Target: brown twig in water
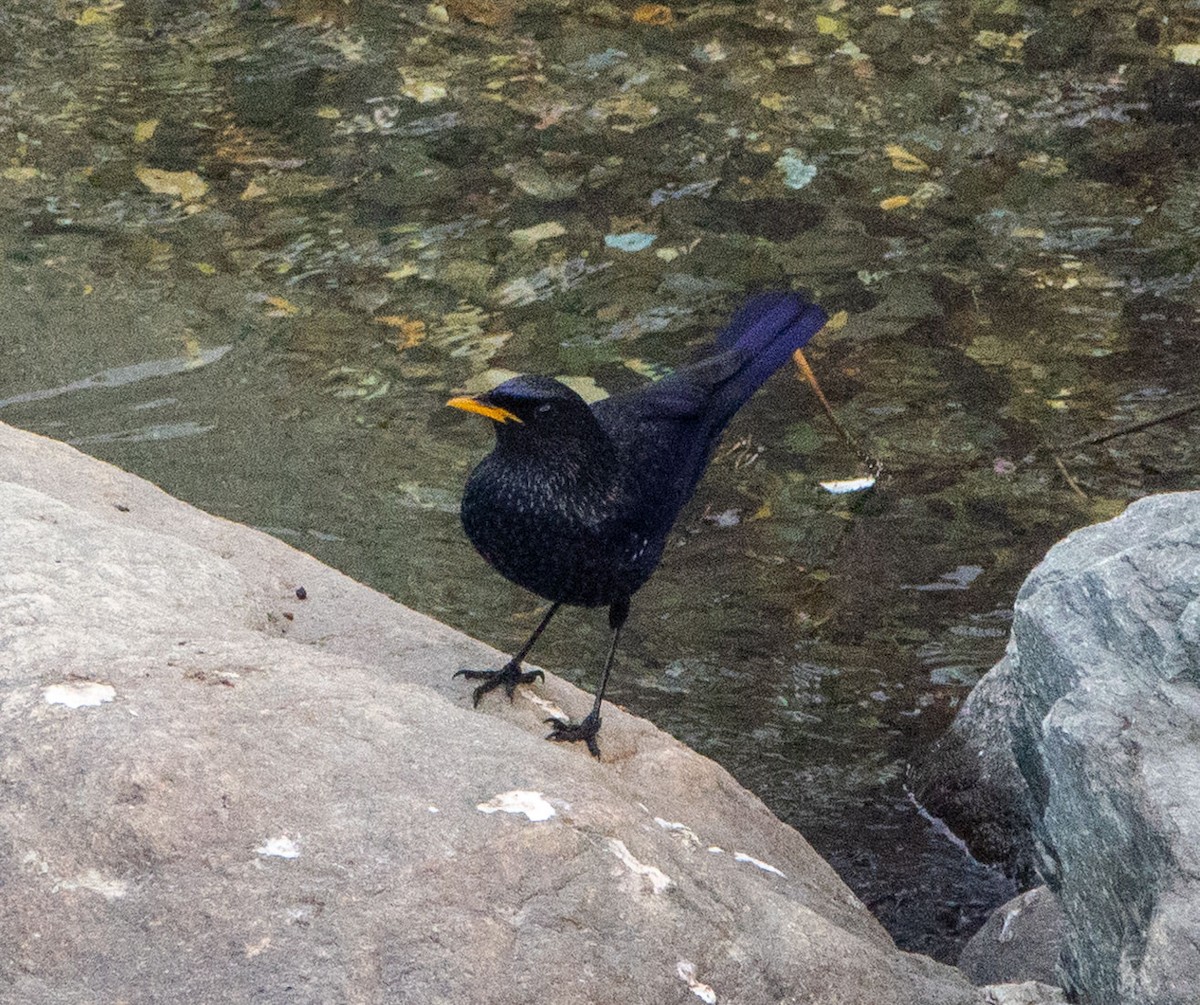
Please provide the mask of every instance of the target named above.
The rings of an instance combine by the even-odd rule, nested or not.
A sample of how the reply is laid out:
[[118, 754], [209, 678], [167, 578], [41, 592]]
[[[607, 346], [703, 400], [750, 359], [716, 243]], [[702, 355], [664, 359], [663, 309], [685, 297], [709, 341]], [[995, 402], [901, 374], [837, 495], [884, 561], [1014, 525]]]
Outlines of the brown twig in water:
[[1064, 451], [1075, 449], [1079, 447], [1099, 444], [1115, 438], [1144, 430], [1200, 410], [1200, 401], [1194, 401], [1189, 404], [1152, 418], [1129, 424], [1108, 432], [1093, 434], [1075, 440], [1060, 448]]
[[1081, 499], [1086, 501], [1089, 498], [1069, 472], [1058, 454], [1054, 454], [1053, 459], [1055, 463], [1071, 490]]
[[812, 368], [801, 349], [796, 349], [793, 354], [794, 361], [800, 374], [812, 389], [835, 430], [846, 445], [852, 450], [862, 463], [872, 469], [874, 477], [878, 478], [882, 468], [881, 463], [866, 452], [837, 419], [822, 389]]

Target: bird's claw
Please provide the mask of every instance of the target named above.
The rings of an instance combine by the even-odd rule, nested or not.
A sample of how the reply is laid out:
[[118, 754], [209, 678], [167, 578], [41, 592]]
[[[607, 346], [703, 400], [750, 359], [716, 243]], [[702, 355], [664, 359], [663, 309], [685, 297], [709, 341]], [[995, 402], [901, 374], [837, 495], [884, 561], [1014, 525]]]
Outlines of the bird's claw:
[[568, 720], [552, 717], [545, 720], [546, 724], [551, 724], [555, 727], [546, 739], [563, 742], [571, 742], [584, 741], [590, 753], [599, 760], [601, 756], [600, 751], [596, 738], [601, 725], [601, 718], [593, 711], [577, 723], [573, 723]]
[[516, 687], [520, 684], [529, 684], [538, 679], [545, 679], [541, 670], [522, 672], [519, 664], [511, 661], [499, 670], [475, 670], [463, 669], [456, 672], [453, 677], [461, 676], [466, 679], [484, 681], [473, 691], [473, 705], [477, 706], [484, 695], [497, 688], [503, 686], [508, 699], [512, 702]]

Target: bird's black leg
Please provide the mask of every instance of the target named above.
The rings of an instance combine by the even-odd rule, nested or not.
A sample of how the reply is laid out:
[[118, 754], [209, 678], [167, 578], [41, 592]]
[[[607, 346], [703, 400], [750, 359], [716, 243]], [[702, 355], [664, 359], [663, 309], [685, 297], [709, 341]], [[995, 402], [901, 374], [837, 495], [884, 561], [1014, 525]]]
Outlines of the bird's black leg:
[[560, 601], [552, 604], [537, 627], [523, 646], [502, 669], [487, 671], [462, 669], [453, 675], [467, 678], [485, 681], [474, 689], [473, 703], [476, 707], [483, 696], [498, 687], [503, 686], [510, 701], [518, 684], [530, 683], [539, 678], [544, 678], [544, 674], [539, 670], [528, 672], [521, 672], [521, 664], [561, 605]]
[[622, 627], [628, 616], [630, 603], [629, 598], [622, 598], [609, 606], [609, 621], [613, 634], [598, 690], [591, 711], [578, 723], [551, 717], [545, 721], [555, 727], [547, 738], [558, 741], [584, 741], [592, 755], [599, 759], [600, 752], [596, 738], [601, 725], [600, 709], [613, 663]]

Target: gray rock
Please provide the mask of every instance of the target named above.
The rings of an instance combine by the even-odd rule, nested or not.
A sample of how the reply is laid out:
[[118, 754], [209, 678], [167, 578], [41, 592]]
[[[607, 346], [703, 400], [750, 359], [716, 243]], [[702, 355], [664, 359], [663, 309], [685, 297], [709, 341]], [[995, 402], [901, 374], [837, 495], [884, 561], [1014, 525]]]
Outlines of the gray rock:
[[[1194, 1005], [1200, 998], [1200, 785], [1200, 493], [1176, 493], [1141, 499], [1115, 520], [1078, 531], [1054, 547], [1018, 593], [1009, 653], [979, 686], [988, 688], [973, 714], [955, 725], [957, 749], [983, 751], [980, 761], [1002, 781], [989, 794], [1000, 803], [987, 811], [991, 818], [1022, 818], [1037, 847], [1040, 871], [1061, 900], [1066, 922], [1062, 975], [1069, 990], [1095, 1005]], [[1014, 783], [1008, 765], [1014, 763], [1021, 780]]]
[[986, 993], [985, 1001], [990, 1005], [1065, 1005], [1067, 1000], [1061, 988], [1035, 981], [1029, 981], [1018, 984], [1005, 984], [988, 986], [982, 989]]
[[270, 536], [200, 513], [142, 481], [58, 443], [0, 426], [0, 1000], [28, 1005], [74, 1001], [325, 1003], [584, 1003], [791, 1002], [978, 1005], [989, 999], [953, 969], [900, 951], [810, 846], [719, 768], [645, 722], [606, 708], [603, 762], [543, 739], [547, 714], [585, 711], [591, 698], [556, 678], [473, 711], [468, 687], [450, 677], [461, 666], [496, 665], [499, 654], [350, 580]]
[[919, 803], [965, 841], [978, 861], [999, 865], [1023, 887], [1037, 882], [1038, 857], [1030, 823], [1033, 813], [1029, 791], [1011, 748], [1012, 729], [1019, 707], [1007, 655], [972, 690], [949, 729], [924, 757], [910, 766], [908, 783]]
[[1047, 887], [1041, 886], [1023, 893], [996, 909], [980, 931], [976, 933], [963, 949], [957, 965], [973, 983], [983, 985], [1004, 982], [1034, 981], [1053, 986], [1058, 982], [1056, 970], [1064, 938], [1064, 917], [1058, 899]]

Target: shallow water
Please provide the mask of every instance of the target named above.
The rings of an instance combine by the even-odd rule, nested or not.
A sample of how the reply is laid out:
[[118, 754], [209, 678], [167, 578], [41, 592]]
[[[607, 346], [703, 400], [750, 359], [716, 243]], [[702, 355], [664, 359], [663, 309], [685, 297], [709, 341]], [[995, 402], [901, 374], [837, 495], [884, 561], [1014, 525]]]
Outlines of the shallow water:
[[[842, 422], [885, 470], [874, 492], [834, 497], [817, 484], [862, 473], [804, 384], [785, 370], [742, 412], [674, 534], [661, 570], [637, 598], [610, 696], [721, 762], [825, 853], [903, 945], [947, 958], [1010, 885], [968, 859], [915, 810], [903, 788], [904, 765], [928, 746], [1003, 647], [1014, 591], [1052, 541], [1148, 492], [1199, 487], [1200, 411], [1098, 444], [1068, 444], [1189, 405], [1197, 391], [1198, 69], [1200, 19], [1190, 3], [1040, 5], [1021, 3], [623, 5], [464, 0], [444, 5], [310, 1], [271, 4], [57, 3], [0, 2], [0, 419], [73, 442], [206, 509], [264, 528], [410, 605], [511, 650], [537, 622], [538, 604], [492, 575], [461, 536], [455, 509], [465, 474], [490, 444], [484, 424], [440, 407], [450, 393], [528, 370], [559, 374], [587, 393], [624, 389], [687, 360], [750, 288], [800, 284], [845, 318], [813, 342], [809, 356]], [[589, 687], [604, 651], [604, 615], [570, 611], [542, 640], [537, 661]]]

